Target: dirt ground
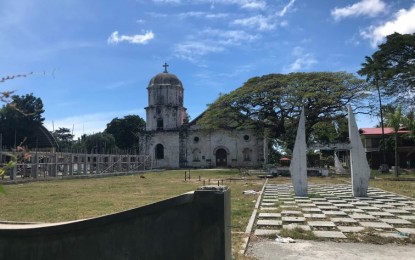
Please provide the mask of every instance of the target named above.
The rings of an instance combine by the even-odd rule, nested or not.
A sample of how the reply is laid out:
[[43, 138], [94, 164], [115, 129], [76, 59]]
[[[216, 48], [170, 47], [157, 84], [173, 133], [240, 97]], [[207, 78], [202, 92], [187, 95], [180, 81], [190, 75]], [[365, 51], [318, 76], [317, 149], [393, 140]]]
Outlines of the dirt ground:
[[347, 243], [325, 242], [302, 240], [296, 240], [296, 243], [278, 243], [272, 240], [259, 240], [250, 243], [247, 254], [255, 259], [276, 259], [289, 260], [293, 259], [298, 260], [306, 259], [331, 260], [333, 259], [338, 260], [370, 259], [377, 260], [415, 259], [415, 245], [399, 245], [393, 244], [379, 245], [359, 243]]

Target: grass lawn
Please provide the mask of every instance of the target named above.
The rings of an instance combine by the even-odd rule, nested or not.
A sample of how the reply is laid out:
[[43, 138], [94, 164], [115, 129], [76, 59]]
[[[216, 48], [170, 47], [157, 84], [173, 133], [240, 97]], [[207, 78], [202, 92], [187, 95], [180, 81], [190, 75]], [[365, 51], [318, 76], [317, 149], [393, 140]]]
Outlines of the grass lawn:
[[232, 246], [234, 252], [238, 252], [242, 244], [246, 227], [253, 210], [258, 195], [243, 195], [242, 191], [251, 189], [259, 191], [262, 187], [264, 180], [253, 177], [248, 180], [229, 181], [229, 178], [240, 178], [238, 170], [191, 170], [191, 180], [184, 181], [184, 170], [173, 171], [153, 172], [140, 175], [129, 175], [113, 177], [82, 179], [73, 179], [29, 182], [21, 184], [3, 185], [5, 193], [0, 194], [0, 221], [45, 222], [59, 222], [94, 217], [117, 212], [141, 206], [179, 195], [188, 191], [192, 191], [205, 184], [217, 185], [218, 181], [231, 188], [232, 232]]
[[411, 169], [412, 170], [402, 169], [400, 173], [399, 177], [397, 177], [392, 173], [380, 173], [377, 171], [372, 171], [372, 176], [374, 176], [374, 179], [371, 179], [370, 184], [371, 187], [376, 187], [385, 190], [403, 195], [408, 197], [415, 198], [415, 170]]
[[[129, 175], [103, 178], [75, 179], [29, 182], [21, 184], [3, 185], [4, 193], [0, 193], [0, 221], [47, 222], [58, 222], [99, 216], [138, 207], [185, 193], [205, 184], [217, 185], [218, 181], [231, 188], [232, 232], [232, 248], [236, 259], [247, 259], [237, 253], [240, 249], [245, 236], [244, 232], [258, 196], [254, 195], [243, 195], [243, 190], [261, 190], [265, 180], [252, 176], [242, 180], [229, 182], [229, 178], [240, 178], [239, 172], [235, 170], [191, 170], [191, 180], [184, 181], [184, 170], [173, 171], [153, 172], [140, 175]], [[374, 173], [375, 178], [370, 180], [370, 187], [376, 187], [410, 197], [415, 198], [415, 181], [392, 181], [393, 174], [381, 174]], [[329, 184], [350, 183], [350, 176], [344, 177], [335, 176], [326, 178], [318, 177], [309, 177], [307, 182], [315, 184]], [[269, 183], [292, 183], [289, 177], [279, 177], [269, 180]], [[401, 178], [409, 177], [414, 178], [415, 174], [411, 173], [399, 177]]]

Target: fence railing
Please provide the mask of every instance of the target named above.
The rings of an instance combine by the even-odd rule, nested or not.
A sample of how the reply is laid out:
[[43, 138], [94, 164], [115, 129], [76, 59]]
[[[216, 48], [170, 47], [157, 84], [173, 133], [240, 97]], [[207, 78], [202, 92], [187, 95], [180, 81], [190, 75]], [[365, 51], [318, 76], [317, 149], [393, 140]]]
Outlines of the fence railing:
[[[3, 179], [15, 180], [17, 178], [61, 177], [68, 176], [77, 176], [113, 174], [129, 173], [139, 171], [151, 170], [151, 160], [149, 155], [109, 154], [92, 154], [70, 153], [36, 152], [31, 154], [30, 158], [23, 160], [7, 171]], [[6, 156], [4, 152], [0, 157], [0, 167], [4, 166], [11, 158], [9, 152]]]

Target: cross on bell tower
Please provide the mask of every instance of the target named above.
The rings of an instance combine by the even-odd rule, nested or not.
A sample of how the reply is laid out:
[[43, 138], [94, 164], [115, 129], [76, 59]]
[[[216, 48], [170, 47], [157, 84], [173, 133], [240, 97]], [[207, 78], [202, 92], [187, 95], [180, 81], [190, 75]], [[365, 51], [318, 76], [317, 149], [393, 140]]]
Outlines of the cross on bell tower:
[[168, 67], [170, 66], [166, 63], [163, 65], [164, 69], [164, 73], [168, 73], [167, 68]]

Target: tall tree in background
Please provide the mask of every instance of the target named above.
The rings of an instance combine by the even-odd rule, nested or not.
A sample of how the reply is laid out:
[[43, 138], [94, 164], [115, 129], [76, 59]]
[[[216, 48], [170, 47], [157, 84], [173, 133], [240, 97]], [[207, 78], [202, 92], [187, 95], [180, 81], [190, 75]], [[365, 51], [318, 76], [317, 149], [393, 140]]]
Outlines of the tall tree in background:
[[386, 145], [385, 139], [384, 128], [384, 121], [381, 90], [381, 86], [386, 85], [383, 79], [382, 74], [384, 70], [383, 66], [378, 60], [377, 62], [378, 57], [371, 57], [365, 56], [365, 62], [361, 64], [363, 68], [358, 71], [358, 74], [362, 76], [366, 76], [366, 81], [371, 83], [376, 89], [378, 97], [379, 107], [380, 123], [382, 134], [382, 143], [380, 148], [382, 155], [382, 160], [381, 171], [388, 171], [388, 167], [385, 165], [386, 161], [386, 149], [385, 145]]
[[[3, 141], [3, 134], [7, 129], [7, 117], [10, 118], [10, 113], [7, 113], [6, 108], [8, 106], [3, 106], [0, 110], [0, 160], [2, 155], [2, 148], [4, 144]], [[0, 90], [0, 103], [4, 103], [9, 104], [13, 98], [12, 94], [15, 92], [7, 90]], [[11, 160], [4, 166], [0, 168], [0, 175], [2, 178], [7, 170], [12, 169], [15, 165], [17, 161], [17, 157], [13, 156]], [[0, 83], [3, 83], [8, 80], [12, 80], [16, 78], [25, 77], [29, 75], [33, 74], [33, 72], [30, 73], [5, 76], [0, 78]], [[0, 184], [0, 193], [3, 193], [4, 191], [3, 187]], [[43, 109], [43, 103], [42, 105], [42, 111]], [[16, 105], [11, 105], [12, 107]], [[13, 145], [16, 146], [16, 144]]]
[[404, 34], [394, 33], [386, 37], [386, 42], [378, 46], [379, 49], [373, 53], [371, 57], [365, 57], [366, 61], [363, 65], [362, 69], [358, 71], [359, 74], [369, 77], [373, 83], [373, 81], [379, 81], [379, 85], [385, 96], [387, 96], [397, 103], [413, 106], [414, 102], [415, 84], [415, 33], [411, 34]]
[[115, 142], [118, 148], [123, 149], [138, 149], [138, 141], [137, 134], [145, 128], [145, 122], [140, 116], [136, 115], [128, 115], [123, 118], [115, 118], [109, 123], [103, 133], [111, 134], [115, 138]]
[[42, 100], [36, 97], [31, 94], [21, 95], [23, 96], [13, 95], [11, 98], [11, 102], [4, 105], [0, 110], [0, 132], [3, 136], [3, 145], [10, 147], [14, 147], [23, 141], [32, 138], [34, 128], [40, 126], [44, 120], [42, 113], [44, 112]]
[[58, 129], [52, 132], [52, 134], [56, 140], [58, 144], [60, 149], [66, 149], [71, 147], [73, 143], [73, 139], [74, 135], [72, 134], [70, 128], [60, 127]]
[[404, 34], [394, 33], [386, 37], [386, 42], [378, 46], [380, 48], [370, 57], [366, 56], [361, 69], [357, 72], [362, 76], [366, 76], [368, 82], [370, 82], [377, 92], [379, 101], [380, 120], [382, 129], [382, 146], [383, 162], [386, 162], [385, 153], [385, 143], [382, 100], [381, 96], [387, 97], [398, 104], [406, 104], [406, 106], [413, 107], [415, 94], [415, 34]]
[[228, 94], [220, 96], [207, 110], [198, 122], [204, 129], [255, 129], [262, 133], [266, 130], [269, 138], [278, 140], [282, 146], [292, 150], [294, 139], [295, 127], [301, 108], [305, 107], [306, 119], [306, 133], [309, 139], [313, 131], [313, 126], [321, 122], [332, 122], [347, 117], [346, 105], [351, 104], [358, 110], [366, 108], [363, 101], [366, 97], [365, 90], [367, 86], [366, 82], [357, 78], [351, 74], [343, 72], [315, 72], [309, 73], [273, 74], [251, 78], [241, 87]]
[[385, 94], [392, 97], [395, 97], [398, 102], [413, 106], [415, 90], [415, 33], [411, 34], [403, 34], [395, 33], [387, 36], [385, 44], [379, 45], [379, 50], [372, 55], [376, 61], [380, 63], [384, 70], [382, 76], [385, 83]]
[[403, 117], [401, 108], [399, 105], [395, 111], [396, 112], [393, 112], [387, 113], [386, 117], [386, 121], [387, 125], [393, 128], [394, 134], [394, 147], [395, 165], [395, 169], [394, 169], [396, 177], [400, 176], [399, 175], [399, 171], [398, 167], [399, 167], [398, 146], [398, 140], [399, 136], [398, 132], [400, 128], [404, 121], [404, 117]]
[[404, 120], [404, 124], [408, 129], [410, 132], [408, 136], [409, 138], [414, 139], [415, 139], [415, 111], [413, 110], [411, 110], [405, 115]]
[[99, 132], [101, 133], [97, 133], [90, 135], [84, 135], [81, 137], [83, 146], [87, 153], [95, 154], [99, 154], [114, 153], [117, 149], [114, 138], [111, 134], [105, 133], [103, 133]]

